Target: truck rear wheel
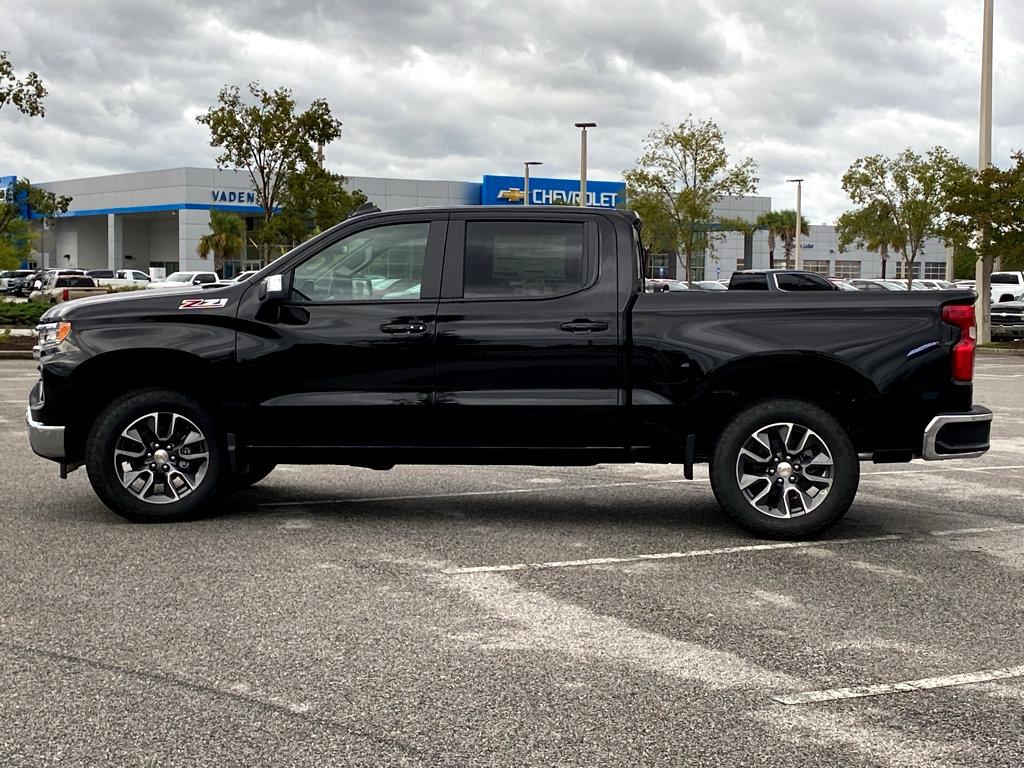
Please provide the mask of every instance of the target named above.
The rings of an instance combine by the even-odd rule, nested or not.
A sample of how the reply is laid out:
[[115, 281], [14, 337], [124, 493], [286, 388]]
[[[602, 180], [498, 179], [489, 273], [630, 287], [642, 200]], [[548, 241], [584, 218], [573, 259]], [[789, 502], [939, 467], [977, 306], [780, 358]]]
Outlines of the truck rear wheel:
[[789, 399], [766, 401], [752, 406], [739, 414], [723, 431], [713, 453], [710, 471], [712, 487], [719, 504], [738, 523], [756, 534], [774, 538], [800, 538], [818, 533], [835, 524], [850, 508], [859, 484], [859, 458], [847, 432], [834, 417], [811, 403]]
[[165, 522], [195, 518], [215, 496], [225, 463], [219, 430], [200, 403], [181, 393], [164, 390], [141, 390], [128, 393], [107, 406], [93, 424], [86, 446], [86, 467], [91, 484], [99, 497], [114, 512], [134, 522]]

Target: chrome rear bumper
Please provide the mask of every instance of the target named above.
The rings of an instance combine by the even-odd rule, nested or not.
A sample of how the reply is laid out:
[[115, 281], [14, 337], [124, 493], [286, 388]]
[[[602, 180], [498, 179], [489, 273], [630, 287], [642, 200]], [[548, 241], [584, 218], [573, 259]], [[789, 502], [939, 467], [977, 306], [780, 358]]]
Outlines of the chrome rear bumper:
[[993, 412], [986, 408], [975, 405], [971, 412], [954, 414], [944, 414], [934, 417], [925, 428], [921, 457], [926, 460], [962, 459], [979, 457], [989, 450], [989, 439]]

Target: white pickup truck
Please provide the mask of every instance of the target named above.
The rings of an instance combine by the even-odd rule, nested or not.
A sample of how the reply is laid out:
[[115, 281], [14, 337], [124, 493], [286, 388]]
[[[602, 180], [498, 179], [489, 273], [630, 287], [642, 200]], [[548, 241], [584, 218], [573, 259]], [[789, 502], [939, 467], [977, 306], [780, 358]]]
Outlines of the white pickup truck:
[[991, 291], [992, 301], [996, 303], [1024, 299], [1024, 272], [1018, 271], [1002, 271], [991, 273]]
[[146, 288], [150, 283], [151, 279], [146, 273], [139, 270], [130, 269], [114, 270], [91, 270], [87, 272], [88, 276], [94, 278], [100, 286], [107, 286], [113, 288]]

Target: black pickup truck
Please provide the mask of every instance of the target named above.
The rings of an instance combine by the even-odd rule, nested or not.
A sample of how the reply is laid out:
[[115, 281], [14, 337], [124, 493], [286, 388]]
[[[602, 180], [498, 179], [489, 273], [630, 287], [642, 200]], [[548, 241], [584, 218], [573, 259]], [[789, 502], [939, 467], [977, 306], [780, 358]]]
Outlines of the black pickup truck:
[[972, 403], [974, 325], [973, 292], [643, 292], [638, 218], [631, 212], [601, 209], [472, 207], [372, 213], [352, 218], [298, 247], [247, 280], [234, 285], [87, 298], [50, 309], [39, 326], [40, 379], [31, 392], [27, 418], [34, 452], [60, 463], [62, 476], [84, 464], [96, 493], [112, 510], [134, 521], [163, 521], [195, 516], [225, 492], [257, 482], [280, 462], [352, 465], [386, 470], [397, 464], [587, 465], [617, 462], [678, 463], [690, 478], [694, 463], [709, 462], [711, 485], [722, 507], [749, 530], [768, 536], [797, 537], [825, 529], [847, 512], [858, 487], [860, 461], [902, 462], [978, 456], [988, 449], [991, 412]]

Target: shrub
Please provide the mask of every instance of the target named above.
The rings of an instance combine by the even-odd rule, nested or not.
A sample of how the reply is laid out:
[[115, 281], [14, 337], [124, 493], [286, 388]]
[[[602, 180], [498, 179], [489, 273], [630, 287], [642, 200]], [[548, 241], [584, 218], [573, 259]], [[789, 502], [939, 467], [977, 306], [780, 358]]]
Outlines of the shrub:
[[44, 312], [50, 309], [50, 305], [36, 302], [18, 303], [0, 301], [0, 326], [35, 326]]

